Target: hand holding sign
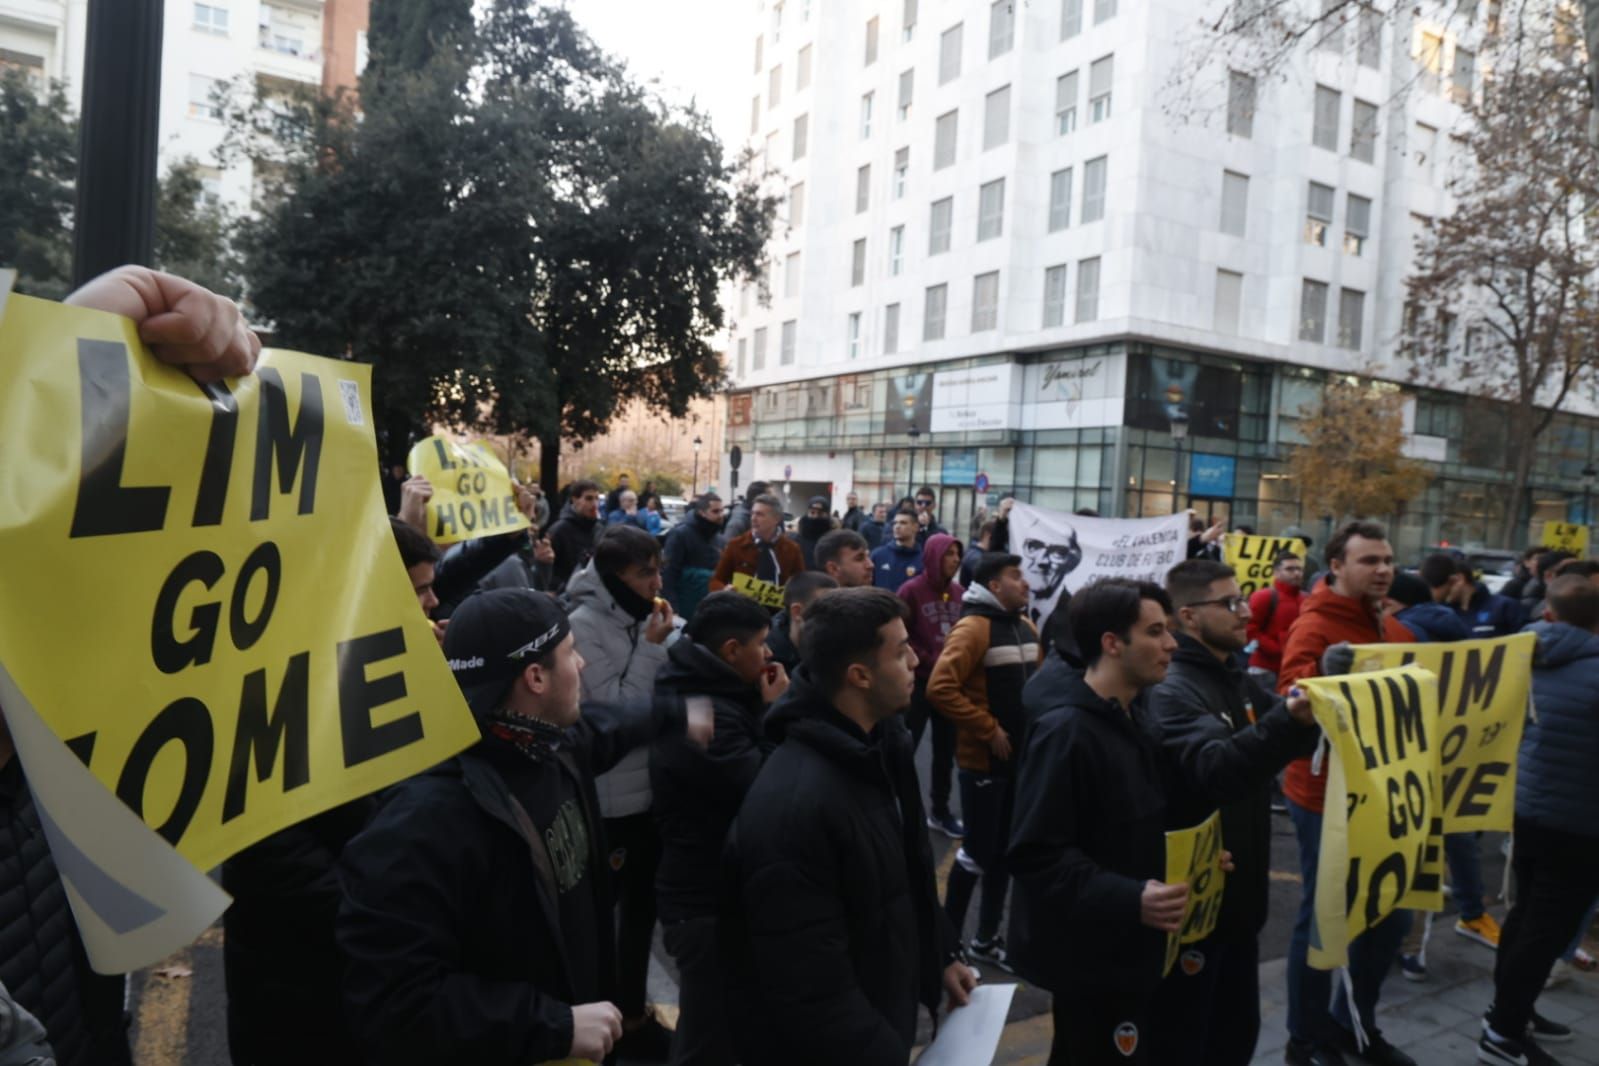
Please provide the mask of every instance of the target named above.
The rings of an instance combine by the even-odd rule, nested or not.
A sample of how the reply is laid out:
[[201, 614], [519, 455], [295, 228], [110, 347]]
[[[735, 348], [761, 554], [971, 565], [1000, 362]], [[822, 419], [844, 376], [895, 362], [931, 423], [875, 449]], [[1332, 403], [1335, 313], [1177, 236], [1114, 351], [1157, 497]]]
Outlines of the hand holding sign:
[[1177, 933], [1182, 926], [1189, 890], [1187, 883], [1169, 884], [1149, 879], [1144, 885], [1141, 896], [1140, 920], [1143, 925], [1168, 933]]
[[199, 382], [211, 382], [252, 373], [263, 346], [235, 303], [185, 279], [132, 265], [115, 269], [88, 282], [65, 300], [68, 305], [110, 312], [135, 321], [141, 338], [160, 361], [183, 367]]
[[481, 444], [461, 445], [443, 436], [433, 436], [412, 445], [407, 467], [416, 475], [425, 476], [433, 491], [427, 501], [425, 531], [441, 547], [473, 539], [528, 529], [531, 524], [520, 509], [513, 483], [501, 459]]
[[433, 496], [433, 487], [426, 477], [419, 475], [413, 475], [401, 484], [401, 502], [397, 516], [400, 520], [426, 534], [428, 530], [426, 506]]

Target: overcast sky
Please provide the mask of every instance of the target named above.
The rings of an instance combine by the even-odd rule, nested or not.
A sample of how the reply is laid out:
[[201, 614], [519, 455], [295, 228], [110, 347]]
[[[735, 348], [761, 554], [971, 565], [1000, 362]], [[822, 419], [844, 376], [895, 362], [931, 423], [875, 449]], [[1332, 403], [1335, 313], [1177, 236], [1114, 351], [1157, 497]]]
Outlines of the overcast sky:
[[739, 147], [748, 119], [754, 15], [752, 0], [566, 0], [569, 11], [601, 47], [623, 60], [637, 80], [657, 83], [658, 91], [669, 101], [686, 104], [691, 98], [708, 114], [725, 147]]

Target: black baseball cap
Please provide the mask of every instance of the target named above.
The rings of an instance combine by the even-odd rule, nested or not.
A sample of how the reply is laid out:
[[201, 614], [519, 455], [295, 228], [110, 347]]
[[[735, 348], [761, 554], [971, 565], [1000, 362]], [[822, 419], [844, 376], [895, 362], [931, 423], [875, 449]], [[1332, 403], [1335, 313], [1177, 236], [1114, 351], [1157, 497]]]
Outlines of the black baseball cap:
[[499, 709], [511, 685], [524, 669], [555, 649], [572, 629], [565, 610], [548, 594], [524, 588], [480, 591], [464, 599], [451, 616], [445, 637], [444, 651], [448, 664], [472, 711], [482, 716]]

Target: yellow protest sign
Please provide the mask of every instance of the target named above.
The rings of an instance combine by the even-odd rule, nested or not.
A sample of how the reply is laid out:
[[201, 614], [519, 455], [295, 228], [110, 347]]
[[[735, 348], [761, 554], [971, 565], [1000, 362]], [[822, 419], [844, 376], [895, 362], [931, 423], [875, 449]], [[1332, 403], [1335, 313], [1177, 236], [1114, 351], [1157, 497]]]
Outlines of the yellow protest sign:
[[477, 740], [478, 734], [403, 571], [380, 498], [367, 366], [281, 351], [264, 351], [256, 374], [210, 387], [153, 360], [126, 319], [12, 295], [0, 324], [0, 418], [7, 444], [0, 482], [7, 518], [0, 526], [1, 662], [23, 696], [109, 790], [202, 870], [285, 826], [419, 772]]
[[729, 587], [771, 609], [780, 609], [783, 604], [783, 591], [781, 587], [774, 584], [743, 573], [734, 573]]
[[1546, 521], [1543, 526], [1541, 543], [1544, 547], [1571, 551], [1580, 558], [1587, 557], [1589, 545], [1589, 526], [1571, 523], [1554, 522]]
[[464, 445], [436, 435], [415, 443], [409, 453], [408, 468], [412, 474], [426, 476], [434, 490], [426, 508], [430, 538], [443, 547], [466, 540], [527, 529], [531, 525], [518, 508], [509, 473], [501, 459], [480, 442]]
[[1438, 687], [1435, 675], [1417, 666], [1301, 681], [1328, 741], [1327, 780], [1309, 957], [1311, 966], [1330, 970], [1347, 965], [1348, 942], [1397, 909], [1439, 910], [1442, 906], [1442, 821], [1438, 808]]
[[[1179, 932], [1168, 935], [1163, 974], [1169, 974], [1181, 954], [1182, 945], [1199, 942], [1214, 933], [1219, 918], [1225, 877], [1221, 862], [1223, 848], [1219, 810], [1197, 826], [1166, 832], [1166, 871], [1164, 881], [1169, 884], [1187, 883], [1189, 890], [1183, 923]], [[1189, 964], [1184, 955], [1185, 968]]]
[[1440, 713], [1438, 753], [1440, 764], [1440, 803], [1445, 834], [1488, 830], [1509, 832], [1513, 824], [1517, 758], [1530, 697], [1532, 659], [1536, 648], [1536, 636], [1528, 632], [1499, 638], [1438, 643], [1369, 645], [1356, 647], [1356, 671], [1366, 671], [1416, 664], [1437, 676]]
[[1234, 569], [1242, 593], [1246, 598], [1259, 589], [1271, 587], [1274, 562], [1279, 554], [1285, 551], [1291, 551], [1302, 560], [1307, 552], [1304, 542], [1298, 538], [1229, 533], [1225, 535], [1223, 543], [1224, 561]]

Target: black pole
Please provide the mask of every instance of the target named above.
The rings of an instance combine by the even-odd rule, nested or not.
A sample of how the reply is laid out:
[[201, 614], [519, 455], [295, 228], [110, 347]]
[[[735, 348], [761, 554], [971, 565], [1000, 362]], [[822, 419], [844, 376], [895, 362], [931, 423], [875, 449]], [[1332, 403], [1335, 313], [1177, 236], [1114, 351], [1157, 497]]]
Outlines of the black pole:
[[164, 0], [90, 0], [86, 34], [80, 150], [75, 219], [73, 276], [75, 287], [116, 266], [128, 263], [151, 265], [153, 256]]

